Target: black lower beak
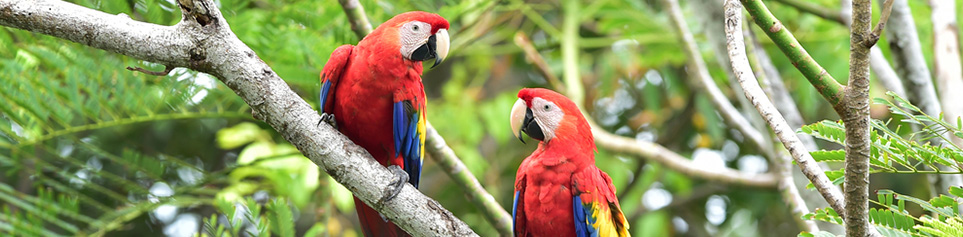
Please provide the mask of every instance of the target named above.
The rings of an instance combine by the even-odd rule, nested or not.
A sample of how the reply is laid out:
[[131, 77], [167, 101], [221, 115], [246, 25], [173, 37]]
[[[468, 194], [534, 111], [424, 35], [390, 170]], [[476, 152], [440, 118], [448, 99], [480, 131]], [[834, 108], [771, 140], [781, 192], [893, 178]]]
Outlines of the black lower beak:
[[[534, 139], [542, 141], [544, 140], [544, 136], [543, 132], [538, 124], [533, 117], [533, 113], [531, 109], [527, 109], [525, 117], [523, 121], [521, 131], [527, 134]], [[520, 141], [522, 139], [520, 135], [519, 137]], [[521, 141], [524, 143], [524, 140]]]
[[[437, 49], [436, 42], [436, 36], [432, 35], [425, 44], [416, 49], [412, 54], [411, 57], [412, 60], [420, 61], [424, 61], [429, 59], [433, 59], [437, 58], [436, 47]], [[433, 68], [442, 62], [440, 60], [436, 60], [432, 67]]]

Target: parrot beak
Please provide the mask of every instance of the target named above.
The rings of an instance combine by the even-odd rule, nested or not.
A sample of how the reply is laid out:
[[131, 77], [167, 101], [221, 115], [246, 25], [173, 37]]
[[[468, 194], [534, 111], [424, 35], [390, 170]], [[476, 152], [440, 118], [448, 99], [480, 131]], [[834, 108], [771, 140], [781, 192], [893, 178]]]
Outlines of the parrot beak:
[[449, 32], [445, 29], [439, 29], [436, 34], [430, 37], [435, 39], [434, 41], [428, 40], [436, 43], [435, 52], [435, 57], [436, 59], [434, 63], [431, 68], [433, 68], [443, 62], [447, 56], [449, 51], [450, 43]]
[[523, 132], [527, 134], [531, 137], [538, 140], [544, 140], [544, 135], [539, 125], [535, 120], [531, 109], [529, 109], [525, 101], [519, 98], [513, 106], [510, 116], [511, 120], [510, 122], [513, 134], [515, 136], [523, 143], [525, 143], [521, 133]]
[[526, 113], [527, 107], [526, 102], [519, 98], [514, 104], [511, 111], [510, 116], [510, 123], [513, 135], [517, 138], [524, 144], [524, 140], [521, 134], [521, 126], [524, 122], [524, 117]]
[[434, 58], [435, 61], [431, 68], [433, 68], [441, 63], [447, 55], [449, 50], [449, 35], [446, 29], [439, 29], [436, 33], [428, 38], [427, 42], [416, 49], [412, 52], [410, 58], [417, 61], [423, 61]]

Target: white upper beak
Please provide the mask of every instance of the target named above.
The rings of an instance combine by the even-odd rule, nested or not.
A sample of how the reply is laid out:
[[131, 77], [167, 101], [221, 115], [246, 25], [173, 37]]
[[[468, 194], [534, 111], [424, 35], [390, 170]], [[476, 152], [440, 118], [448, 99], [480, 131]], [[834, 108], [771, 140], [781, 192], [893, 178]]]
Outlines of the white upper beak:
[[445, 29], [440, 29], [435, 33], [436, 41], [436, 47], [435, 51], [436, 55], [436, 61], [432, 67], [436, 66], [445, 60], [448, 54], [450, 46], [450, 37], [448, 31]]
[[512, 134], [517, 138], [521, 138], [522, 136], [521, 132], [522, 124], [526, 115], [527, 105], [525, 101], [521, 99], [518, 99], [513, 106], [510, 115], [510, 120], [511, 118], [510, 125], [512, 130]]

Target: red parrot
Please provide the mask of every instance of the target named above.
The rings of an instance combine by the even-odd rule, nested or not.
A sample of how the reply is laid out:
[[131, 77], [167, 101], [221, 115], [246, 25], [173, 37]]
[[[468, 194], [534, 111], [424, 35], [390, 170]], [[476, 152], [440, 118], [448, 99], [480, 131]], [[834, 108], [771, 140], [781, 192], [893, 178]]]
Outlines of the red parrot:
[[521, 163], [516, 175], [513, 209], [514, 232], [516, 236], [628, 236], [628, 224], [622, 212], [616, 194], [616, 190], [609, 176], [595, 166], [594, 154], [596, 150], [591, 129], [588, 123], [574, 103], [563, 95], [547, 89], [533, 88], [524, 88], [518, 94], [519, 98], [513, 107], [510, 115], [513, 134], [523, 141], [521, 131], [533, 138], [539, 140], [538, 148]]
[[[422, 61], [434, 58], [433, 68], [442, 62], [449, 49], [448, 21], [437, 14], [416, 11], [399, 14], [382, 24], [359, 42], [357, 46], [347, 45], [340, 46], [331, 55], [320, 74], [322, 87], [320, 94], [322, 120], [331, 124], [355, 143], [363, 147], [379, 162], [394, 172], [397, 179], [393, 180], [387, 198], [392, 198], [399, 192], [406, 181], [418, 188], [422, 165], [426, 128], [426, 101], [421, 75], [423, 70]], [[371, 208], [355, 197], [357, 212], [366, 236], [408, 236], [405, 232], [387, 220]]]

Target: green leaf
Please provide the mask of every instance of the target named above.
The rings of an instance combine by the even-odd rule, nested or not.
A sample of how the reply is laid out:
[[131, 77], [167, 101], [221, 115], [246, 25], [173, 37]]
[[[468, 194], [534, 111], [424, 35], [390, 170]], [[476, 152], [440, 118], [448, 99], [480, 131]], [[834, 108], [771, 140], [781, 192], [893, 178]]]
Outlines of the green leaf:
[[810, 152], [813, 158], [818, 162], [841, 162], [845, 161], [845, 150], [819, 150]]
[[949, 193], [950, 194], [957, 197], [963, 197], [963, 188], [955, 186], [950, 186], [948, 191]]

